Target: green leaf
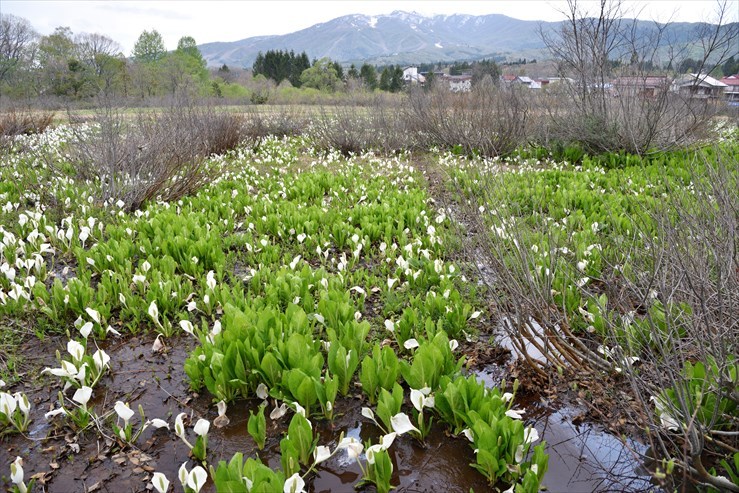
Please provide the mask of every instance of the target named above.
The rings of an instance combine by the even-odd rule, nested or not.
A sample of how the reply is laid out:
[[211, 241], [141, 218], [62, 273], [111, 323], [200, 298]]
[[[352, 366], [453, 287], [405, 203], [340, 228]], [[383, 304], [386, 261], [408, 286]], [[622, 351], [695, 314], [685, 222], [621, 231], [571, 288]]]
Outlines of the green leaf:
[[261, 405], [255, 415], [250, 409], [250, 417], [247, 424], [247, 429], [249, 433], [255, 441], [260, 451], [264, 449], [266, 438], [266, 428], [265, 405]]

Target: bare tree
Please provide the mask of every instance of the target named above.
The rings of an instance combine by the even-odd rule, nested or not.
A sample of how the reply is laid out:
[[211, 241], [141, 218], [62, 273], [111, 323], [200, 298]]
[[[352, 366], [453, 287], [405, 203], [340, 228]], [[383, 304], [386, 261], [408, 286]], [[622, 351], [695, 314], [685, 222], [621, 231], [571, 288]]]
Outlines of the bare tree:
[[[147, 202], [156, 199], [170, 201], [195, 192], [215, 177], [218, 165], [209, 161], [210, 156], [224, 153], [237, 147], [244, 136], [243, 117], [234, 114], [216, 110], [212, 107], [197, 105], [194, 99], [181, 97], [168, 100], [159, 112], [139, 112], [133, 115], [126, 111], [127, 107], [110, 98], [101, 97], [90, 126], [75, 126], [69, 148], [69, 162], [73, 168], [77, 179], [97, 183], [99, 187], [99, 200], [123, 201], [131, 212]], [[41, 153], [51, 170], [59, 166], [52, 159]]]
[[608, 121], [607, 85], [611, 77], [611, 60], [617, 57], [623, 45], [623, 38], [621, 34], [623, 13], [620, 1], [608, 0], [600, 0], [597, 15], [592, 17], [588, 11], [583, 11], [576, 0], [568, 0], [566, 14], [567, 20], [563, 23], [559, 32], [552, 34], [540, 29], [541, 37], [562, 71], [560, 75], [573, 78], [573, 83], [566, 85], [575, 104], [578, 115], [589, 125], [600, 127]]
[[82, 33], [75, 36], [75, 43], [77, 51], [77, 55], [80, 61], [94, 67], [97, 75], [100, 75], [103, 69], [102, 64], [104, 60], [110, 57], [118, 57], [121, 53], [121, 46], [115, 41], [107, 36], [97, 33]]
[[[730, 56], [735, 55], [739, 52], [739, 15], [737, 15], [736, 4], [727, 0], [721, 0], [716, 3], [715, 16], [712, 24], [702, 23], [697, 30], [696, 37], [702, 51], [702, 56], [699, 61], [697, 73], [702, 74], [711, 73], [715, 68], [725, 62]], [[731, 20], [732, 12], [736, 16]]]
[[27, 19], [9, 14], [0, 15], [0, 82], [4, 82], [12, 72], [27, 56], [30, 45], [37, 39], [38, 35], [34, 30], [30, 23]]
[[[673, 76], [662, 67], [673, 66], [686, 43], [681, 44], [669, 39], [671, 24], [625, 19], [621, 0], [600, 0], [598, 10], [592, 15], [575, 0], [568, 0], [565, 14], [567, 18], [559, 31], [553, 33], [540, 30], [541, 35], [567, 82], [558, 85], [559, 90], [547, 91], [550, 97], [544, 100], [556, 135], [563, 141], [581, 144], [587, 151], [596, 152], [624, 150], [640, 154], [656, 149], [664, 149], [691, 143], [701, 137], [716, 109], [714, 104], [695, 100], [690, 93], [682, 94], [672, 90]], [[722, 63], [736, 46], [738, 24], [729, 24], [729, 3], [723, 0], [718, 4], [718, 14], [714, 24], [703, 23], [691, 43], [701, 49], [701, 70]], [[692, 82], [701, 83], [700, 75]]]
[[417, 88], [409, 92], [406, 118], [408, 122], [407, 126], [418, 136], [419, 144], [424, 147], [439, 146], [443, 148], [453, 148], [459, 146], [464, 153], [469, 155], [496, 156], [509, 154], [527, 142], [527, 128], [530, 118], [530, 103], [522, 88], [512, 87], [497, 87], [489, 76], [468, 92], [453, 93], [446, 85], [439, 85], [428, 90]]

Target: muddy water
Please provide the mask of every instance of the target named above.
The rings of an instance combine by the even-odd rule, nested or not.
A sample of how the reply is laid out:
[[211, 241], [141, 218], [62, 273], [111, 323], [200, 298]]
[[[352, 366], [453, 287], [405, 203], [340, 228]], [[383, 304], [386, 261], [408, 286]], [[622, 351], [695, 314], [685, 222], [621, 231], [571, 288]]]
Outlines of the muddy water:
[[[648, 447], [629, 438], [623, 443], [619, 438], [590, 423], [574, 424], [585, 410], [570, 406], [553, 409], [539, 401], [537, 396], [529, 396], [523, 399], [517, 399], [515, 409], [525, 409], [524, 418], [527, 426], [535, 426], [541, 439], [547, 442], [546, 452], [549, 456], [549, 467], [543, 483], [549, 492], [585, 493], [596, 492], [636, 492], [659, 491], [657, 487], [650, 483], [650, 477], [642, 467], [641, 460]], [[498, 387], [505, 373], [504, 369], [492, 363], [476, 373], [489, 387]]]
[[[472, 490], [482, 492], [490, 490], [485, 479], [468, 465], [474, 461], [473, 451], [466, 440], [446, 435], [444, 431], [439, 429], [431, 433], [424, 446], [409, 436], [398, 437], [390, 449], [394, 467], [393, 485], [398, 486], [398, 491], [413, 492], [468, 492]], [[346, 398], [337, 402], [336, 409], [343, 414], [336, 416], [333, 423], [326, 421], [313, 421], [319, 436], [319, 444], [328, 445], [332, 450], [336, 447], [341, 433], [360, 439], [363, 443], [370, 440], [375, 444], [383, 432], [362, 416], [359, 400]], [[318, 466], [315, 474], [308, 482], [308, 491], [312, 493], [331, 492], [351, 492], [362, 477], [361, 469], [355, 461], [349, 460], [345, 452], [340, 452]], [[237, 451], [253, 456], [257, 451], [246, 431], [246, 424], [249, 416], [248, 405], [233, 407], [227, 414], [230, 421], [229, 425], [220, 430], [212, 430], [209, 436], [209, 445], [213, 456], [227, 458]], [[268, 420], [268, 426], [272, 425], [265, 448], [259, 455], [270, 467], [280, 468], [279, 441], [290, 418], [289, 414], [277, 423]], [[180, 463], [171, 460], [169, 467], [178, 468]], [[258, 402], [251, 402], [252, 408], [257, 406]]]
[[[203, 417], [213, 422], [217, 415], [209, 395], [194, 396], [190, 393], [182, 365], [195, 340], [184, 338], [167, 340], [168, 352], [160, 355], [151, 353], [152, 337], [107, 342], [103, 347], [111, 357], [112, 372], [96, 387], [91, 404], [99, 415], [109, 413], [100, 421], [100, 428], [107, 438], [92, 430], [77, 434], [59, 426], [63, 421], [47, 421], [42, 414], [55, 407], [58, 388], [14, 388], [27, 392], [32, 402], [32, 422], [26, 437], [15, 435], [0, 440], [0, 491], [9, 484], [2, 479], [16, 455], [23, 456], [26, 479], [37, 473], [43, 482], [43, 491], [66, 493], [91, 491], [110, 492], [145, 492], [153, 471], [163, 472], [180, 492], [177, 471], [184, 461], [190, 469], [197, 464], [188, 458], [189, 450], [172, 431], [146, 429], [136, 443], [136, 447], [121, 449], [111, 430], [115, 417], [111, 410], [117, 400], [128, 401], [132, 409], [142, 406], [148, 419], [161, 418], [174, 425], [174, 418], [182, 411], [195, 419]], [[468, 465], [474, 461], [473, 451], [466, 439], [449, 436], [439, 427], [428, 436], [425, 446], [408, 436], [398, 437], [390, 450], [394, 468], [393, 485], [401, 492], [478, 492], [491, 491], [485, 479]], [[235, 452], [242, 452], [246, 458], [260, 456], [269, 467], [280, 468], [279, 442], [287, 428], [291, 413], [277, 421], [267, 420], [268, 439], [264, 450], [259, 452], [246, 430], [250, 409], [255, 410], [261, 402], [255, 399], [232, 404], [228, 410], [229, 424], [222, 428], [211, 426], [208, 447], [209, 463], [215, 466], [222, 460], [229, 460]], [[361, 415], [362, 400], [356, 396], [339, 400], [335, 406], [337, 414], [333, 422], [314, 420], [320, 444], [335, 448], [341, 433], [375, 443], [382, 432]], [[360, 467], [342, 452], [321, 464], [306, 481], [309, 492], [351, 492], [362, 477]], [[46, 346], [33, 348], [41, 354], [51, 354], [66, 341], [57, 341]], [[204, 492], [215, 492], [214, 484], [207, 482]], [[58, 366], [52, 361], [44, 361], [43, 365]], [[194, 441], [192, 430], [188, 428], [188, 436]], [[360, 491], [375, 491], [371, 486]], [[138, 412], [132, 422], [138, 423]]]
[[[549, 455], [549, 469], [544, 481], [549, 491], [574, 493], [599, 491], [630, 492], [657, 491], [657, 487], [650, 483], [650, 476], [642, 466], [642, 459], [647, 449], [645, 445], [630, 439], [624, 441], [593, 424], [585, 423], [575, 425], [576, 417], [584, 414], [586, 410], [567, 406], [554, 409], [538, 401], [535, 395], [523, 403], [517, 403], [517, 407], [527, 407], [527, 425], [535, 426], [542, 439], [547, 442], [546, 450]], [[496, 364], [490, 364], [475, 373], [490, 387], [498, 386], [505, 375], [505, 369]], [[497, 344], [516, 354], [515, 346], [500, 326], [498, 331], [504, 335], [497, 336]], [[526, 340], [526, 351], [533, 360], [546, 362], [546, 357], [530, 342]], [[531, 324], [535, 332], [540, 334], [544, 331], [535, 321]], [[538, 343], [543, 345], [543, 341], [539, 338]], [[502, 323], [511, 323], [505, 319]]]
[[[15, 435], [0, 441], [0, 477], [7, 474], [8, 464], [18, 455], [23, 456], [26, 478], [42, 473], [46, 491], [67, 493], [88, 491], [115, 492], [144, 492], [154, 471], [162, 471], [179, 490], [177, 471], [182, 463], [188, 461], [188, 449], [171, 431], [147, 429], [140, 437], [135, 448], [121, 449], [112, 436], [111, 424], [116, 417], [111, 414], [101, 421], [101, 429], [109, 438], [100, 437], [98, 432], [71, 433], [46, 420], [42, 414], [54, 406], [58, 388], [24, 388], [32, 401], [33, 421], [26, 437]], [[572, 426], [572, 418], [580, 409], [550, 410], [533, 399], [516, 405], [525, 408], [527, 424], [535, 426], [548, 445], [549, 469], [544, 481], [550, 491], [574, 493], [597, 491], [648, 491], [651, 487], [647, 477], [638, 474], [638, 462], [629, 450], [642, 453], [644, 447], [630, 441], [626, 447], [616, 438], [590, 425]], [[141, 404], [148, 418], [164, 418], [173, 427], [175, 417], [182, 411], [196, 418], [216, 419], [216, 412], [209, 395], [192, 396], [182, 365], [195, 340], [185, 338], [168, 340], [169, 350], [165, 355], [151, 354], [152, 337], [130, 339], [124, 343], [109, 342], [104, 348], [111, 356], [112, 372], [94, 391], [94, 406], [98, 413], [110, 413], [117, 400], [128, 401], [134, 410]], [[468, 465], [475, 459], [467, 439], [450, 436], [440, 427], [435, 427], [424, 446], [409, 436], [398, 437], [390, 449], [394, 466], [393, 483], [399, 492], [483, 492], [492, 490], [483, 477]], [[258, 451], [246, 430], [250, 409], [256, 409], [260, 402], [255, 399], [233, 404], [228, 410], [229, 424], [222, 428], [210, 427], [208, 451], [209, 461], [213, 466], [240, 451], [247, 457], [260, 456], [270, 467], [279, 468], [279, 441], [286, 429], [291, 413], [277, 421], [267, 420], [268, 440], [264, 451]], [[362, 400], [354, 396], [336, 402], [337, 415], [333, 422], [314, 420], [320, 444], [335, 447], [341, 433], [375, 443], [382, 432], [361, 415]], [[309, 492], [351, 492], [361, 477], [360, 467], [342, 452], [324, 462], [306, 483]], [[476, 374], [490, 386], [497, 386], [506, 373], [500, 365], [488, 364]], [[41, 354], [53, 354], [55, 347], [38, 348]], [[214, 492], [214, 486], [209, 482], [203, 491]], [[195, 461], [189, 460], [189, 467], [195, 467]], [[188, 427], [189, 438], [195, 438]]]

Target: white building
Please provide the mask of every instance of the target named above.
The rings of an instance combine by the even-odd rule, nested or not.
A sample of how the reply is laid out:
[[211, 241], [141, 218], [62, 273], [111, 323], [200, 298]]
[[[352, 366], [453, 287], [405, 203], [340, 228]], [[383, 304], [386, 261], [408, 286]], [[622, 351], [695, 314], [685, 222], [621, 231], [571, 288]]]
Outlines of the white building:
[[424, 76], [418, 73], [418, 68], [416, 67], [411, 66], [403, 68], [403, 80], [407, 83], [413, 83], [424, 84], [426, 80]]

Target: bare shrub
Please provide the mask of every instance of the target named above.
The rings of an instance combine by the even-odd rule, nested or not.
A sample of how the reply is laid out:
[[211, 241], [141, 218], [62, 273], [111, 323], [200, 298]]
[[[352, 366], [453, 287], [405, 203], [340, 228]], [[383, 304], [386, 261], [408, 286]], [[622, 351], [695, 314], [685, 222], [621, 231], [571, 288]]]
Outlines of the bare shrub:
[[470, 92], [453, 92], [440, 84], [427, 91], [415, 90], [410, 93], [407, 115], [409, 129], [416, 133], [420, 144], [426, 148], [437, 146], [443, 148], [456, 148], [469, 155], [494, 156], [508, 154], [527, 142], [527, 121], [530, 111], [527, 95], [523, 93], [523, 89], [512, 87], [498, 87], [489, 82], [479, 84]]
[[54, 116], [54, 112], [44, 112], [12, 108], [0, 114], [0, 150], [11, 148], [15, 140], [15, 137], [19, 135], [26, 135], [44, 132], [53, 122]]
[[53, 122], [55, 115], [53, 112], [44, 112], [12, 108], [0, 114], [0, 135], [5, 136], [27, 135], [31, 134], [44, 132]]
[[266, 109], [263, 107], [251, 107], [245, 112], [243, 130], [244, 136], [252, 143], [256, 143], [264, 137], [273, 136], [281, 137], [298, 135], [302, 134], [308, 124], [309, 117], [302, 111], [300, 111], [291, 106], [283, 106]]
[[[468, 258], [485, 269], [479, 273], [491, 291], [490, 301], [503, 318], [500, 325], [514, 349], [531, 368], [544, 377], [552, 376], [554, 369], [569, 368], [579, 374], [603, 372], [618, 376], [629, 386], [635, 407], [624, 407], [635, 423], [645, 423], [652, 456], [646, 457], [658, 466], [654, 476], [672, 489], [680, 482], [708, 485], [721, 491], [739, 491], [739, 487], [722, 477], [719, 459], [728, 458], [739, 448], [739, 391], [739, 243], [739, 177], [736, 166], [736, 147], [717, 148], [696, 154], [679, 181], [664, 177], [666, 190], [657, 200], [634, 201], [629, 208], [629, 232], [601, 243], [602, 266], [597, 278], [587, 276], [587, 283], [577, 282], [577, 258], [570, 255], [578, 239], [548, 218], [548, 204], [537, 196], [529, 197], [524, 207], [510, 201], [503, 173], [480, 174], [478, 195], [464, 206], [464, 216], [478, 234], [469, 236], [464, 244]], [[555, 293], [566, 290], [577, 293], [575, 306], [557, 303]], [[590, 317], [592, 334], [575, 328], [576, 313]], [[541, 243], [548, 245], [544, 259], [534, 253]], [[564, 282], [554, 285], [555, 273], [567, 273]], [[683, 478], [665, 475], [673, 465]], [[507, 204], [500, 213], [496, 204]], [[483, 203], [484, 213], [476, 208]], [[489, 219], [497, 226], [491, 229]]]
[[[624, 273], [624, 298], [638, 301], [645, 315], [630, 313], [624, 324], [622, 306], [602, 307], [609, 312], [610, 343], [620, 359], [635, 355], [641, 359], [639, 366], [625, 365], [624, 372], [641, 406], [641, 414], [647, 418], [649, 436], [655, 456], [674, 460], [685, 481], [708, 485], [723, 491], [739, 491], [739, 485], [708, 471], [718, 463], [716, 457], [728, 456], [739, 448], [739, 357], [739, 252], [737, 241], [739, 230], [739, 178], [736, 167], [736, 155], [716, 147], [714, 163], [703, 159], [690, 166], [690, 187], [675, 187], [666, 198], [645, 212], [645, 221], [636, 222], [646, 244], [640, 255], [633, 257], [633, 268]], [[703, 370], [689, 370], [699, 364]]]
[[140, 208], [145, 202], [155, 199], [170, 201], [195, 192], [213, 178], [215, 171], [208, 163], [208, 157], [214, 154], [221, 154], [238, 146], [243, 137], [243, 117], [234, 114], [196, 105], [190, 100], [174, 100], [163, 110], [131, 112], [107, 101], [96, 110], [90, 126], [76, 127], [74, 140], [70, 147], [71, 160], [80, 178], [91, 180], [99, 179], [102, 200], [123, 201], [129, 210]]
[[[535, 137], [536, 142], [546, 146], [554, 142], [579, 144], [589, 153], [596, 154], [604, 152], [623, 151], [640, 155], [655, 151], [662, 151], [689, 146], [710, 137], [712, 127], [711, 121], [721, 106], [716, 102], [687, 97], [670, 90], [672, 79], [664, 76], [656, 88], [647, 85], [645, 80], [658, 78], [638, 75], [624, 75], [614, 80], [623, 82], [623, 86], [613, 88], [596, 111], [585, 110], [573, 97], [572, 83], [560, 83], [544, 91], [539, 100], [546, 113], [546, 120]], [[652, 95], [646, 93], [653, 90]]]
[[[500, 327], [516, 353], [539, 375], [547, 377], [553, 368], [570, 368], [576, 371], [596, 370], [611, 371], [613, 364], [598, 353], [585, 335], [573, 331], [567, 308], [554, 302], [555, 286], [555, 272], [576, 272], [573, 259], [564, 254], [574, 242], [572, 234], [558, 228], [548, 218], [548, 204], [540, 197], [531, 197], [532, 207], [522, 211], [507, 197], [504, 171], [496, 170], [491, 173], [480, 174], [478, 182], [479, 194], [472, 200], [462, 204], [464, 217], [478, 234], [468, 236], [463, 245], [466, 257], [480, 270], [480, 275], [491, 294], [490, 301], [496, 313], [501, 314]], [[532, 229], [545, 235], [548, 248], [544, 265], [538, 264], [532, 241]], [[486, 218], [487, 214], [500, 227], [491, 227]], [[505, 213], [496, 204], [510, 204]], [[577, 279], [571, 278], [571, 285], [576, 285]]]
[[377, 96], [366, 106], [345, 106], [325, 107], [321, 108], [320, 114], [313, 118], [308, 133], [319, 148], [328, 149], [336, 149], [346, 155], [360, 153], [367, 150], [372, 150], [387, 154], [405, 150], [411, 150], [415, 145], [414, 136], [405, 125], [405, 120], [398, 108], [390, 105], [382, 96]]
[[[550, 116], [550, 125], [543, 137], [580, 145], [589, 152], [625, 151], [640, 154], [690, 145], [704, 138], [710, 122], [719, 107], [717, 100], [696, 98], [692, 90], [680, 91], [673, 84], [675, 77], [671, 70], [659, 68], [680, 64], [681, 46], [667, 39], [669, 24], [654, 23], [646, 30], [635, 21], [627, 19], [621, 0], [599, 0], [596, 12], [592, 13], [583, 9], [584, 2], [568, 0], [565, 13], [566, 19], [557, 32], [540, 31], [540, 35], [557, 63], [561, 81], [544, 92], [543, 102]], [[701, 46], [699, 73], [707, 74], [731, 53], [739, 32], [737, 25], [728, 23], [729, 3], [721, 0], [718, 4], [718, 19], [715, 25], [706, 24], [690, 41]], [[697, 87], [703, 77], [699, 76], [692, 83]]]

